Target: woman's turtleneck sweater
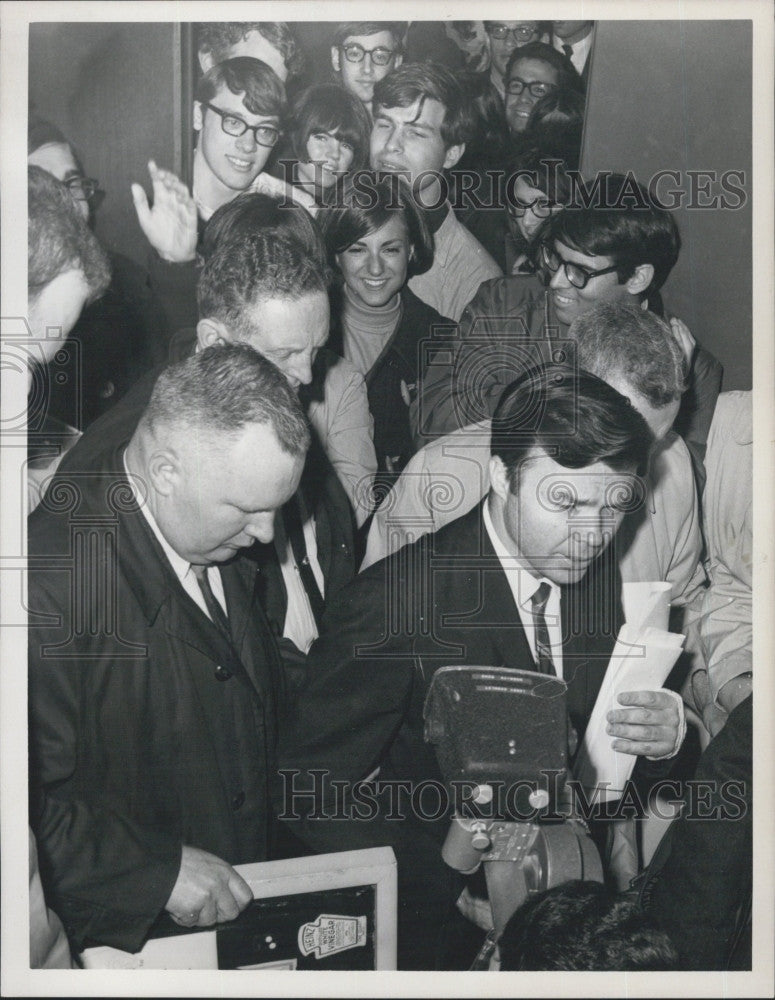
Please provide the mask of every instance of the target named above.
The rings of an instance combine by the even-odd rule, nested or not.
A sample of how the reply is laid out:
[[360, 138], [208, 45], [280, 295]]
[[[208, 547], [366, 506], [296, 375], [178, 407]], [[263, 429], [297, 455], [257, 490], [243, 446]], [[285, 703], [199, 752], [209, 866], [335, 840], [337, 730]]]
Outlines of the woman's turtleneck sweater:
[[396, 331], [401, 317], [401, 298], [399, 292], [383, 307], [369, 307], [358, 301], [350, 292], [349, 288], [345, 285], [342, 300], [342, 323], [344, 355], [365, 378], [369, 373]]

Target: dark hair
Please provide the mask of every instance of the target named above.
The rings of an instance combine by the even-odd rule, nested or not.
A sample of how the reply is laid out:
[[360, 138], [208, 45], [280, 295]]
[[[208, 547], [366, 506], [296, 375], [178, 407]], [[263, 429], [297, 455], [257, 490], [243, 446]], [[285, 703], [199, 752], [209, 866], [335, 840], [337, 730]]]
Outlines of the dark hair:
[[388, 31], [392, 34], [397, 51], [401, 51], [403, 47], [404, 37], [408, 26], [406, 22], [344, 22], [336, 25], [332, 41], [333, 45], [342, 46], [348, 37], [359, 36], [366, 36]]
[[158, 424], [182, 425], [188, 428], [203, 428], [225, 433], [236, 432], [251, 424], [268, 424], [273, 430], [284, 451], [296, 457], [304, 457], [310, 441], [308, 425], [297, 396], [285, 377], [273, 363], [246, 344], [224, 344], [210, 347], [166, 368], [158, 377], [143, 419], [153, 431]]
[[289, 236], [301, 243], [312, 264], [319, 270], [326, 284], [330, 279], [327, 268], [326, 250], [319, 227], [305, 208], [290, 199], [282, 200], [262, 193], [252, 192], [243, 192], [217, 209], [206, 224], [200, 253], [203, 260], [207, 259], [220, 247], [231, 244], [238, 246], [258, 230], [263, 230], [270, 238]]
[[505, 389], [497, 405], [492, 422], [491, 454], [503, 460], [513, 490], [516, 486], [519, 464], [532, 449], [539, 447], [565, 468], [579, 469], [601, 461], [618, 472], [633, 468], [640, 475], [645, 474], [653, 437], [644, 419], [626, 398], [597, 376], [560, 364], [547, 364], [531, 368]]
[[473, 127], [471, 139], [467, 140], [465, 153], [455, 166], [455, 170], [470, 169], [501, 166], [506, 154], [509, 132], [502, 99], [486, 74], [472, 72], [460, 73], [458, 78], [470, 101], [473, 115]]
[[613, 376], [619, 375], [654, 408], [661, 408], [679, 399], [685, 388], [685, 358], [667, 322], [650, 311], [629, 303], [602, 302], [593, 306], [573, 321], [567, 335], [577, 342], [577, 364], [607, 382]]
[[654, 268], [654, 277], [647, 291], [660, 289], [677, 260], [680, 248], [680, 238], [674, 218], [670, 213], [654, 204], [647, 190], [630, 175], [599, 173], [594, 182], [599, 186], [590, 205], [571, 204], [554, 218], [550, 232], [552, 238], [585, 255], [610, 257], [616, 266], [620, 283], [628, 280], [640, 264], [651, 264]]
[[306, 242], [298, 238], [290, 229], [262, 228], [252, 230], [242, 225], [236, 225], [227, 239], [221, 242], [205, 261], [198, 281], [197, 294], [200, 317], [218, 319], [240, 340], [248, 339], [255, 333], [248, 311], [262, 298], [280, 298], [294, 300], [315, 292], [328, 293], [328, 270], [321, 268], [319, 261], [310, 256]]
[[541, 42], [530, 42], [523, 46], [516, 48], [510, 56], [506, 71], [505, 80], [509, 80], [516, 62], [525, 59], [531, 59], [541, 61], [551, 66], [558, 74], [557, 86], [562, 89], [571, 90], [581, 93], [584, 91], [584, 85], [581, 77], [568, 57], [554, 49], [551, 45]]
[[285, 112], [286, 95], [284, 86], [278, 77], [269, 66], [260, 60], [245, 56], [240, 56], [214, 64], [200, 79], [196, 88], [195, 101], [210, 103], [221, 88], [226, 86], [232, 94], [241, 95], [244, 106], [253, 114], [271, 116], [282, 118]]
[[310, 135], [319, 132], [335, 133], [337, 138], [347, 142], [353, 147], [354, 156], [350, 171], [359, 169], [365, 164], [368, 154], [371, 125], [368, 115], [361, 101], [338, 84], [321, 84], [309, 87], [298, 97], [291, 112], [286, 129], [290, 136], [293, 152], [297, 159], [305, 163], [308, 159], [307, 144]]
[[88, 302], [93, 301], [104, 293], [110, 282], [110, 264], [106, 254], [82, 217], [66, 187], [49, 173], [38, 166], [28, 166], [28, 298], [35, 300], [47, 285], [62, 273], [76, 269], [81, 269], [89, 291]]
[[553, 887], [530, 898], [510, 918], [499, 940], [501, 971], [605, 971], [674, 970], [678, 968], [678, 955], [669, 937], [638, 906], [637, 902], [629, 897], [617, 894], [600, 883], [575, 880]]
[[523, 135], [523, 141], [551, 150], [561, 146], [568, 153], [568, 169], [578, 169], [584, 120], [585, 96], [575, 90], [559, 89], [550, 92], [536, 102], [531, 109]]
[[264, 37], [281, 55], [288, 71], [289, 79], [300, 75], [304, 70], [306, 61], [304, 54], [288, 24], [284, 22], [203, 22], [198, 25], [198, 52], [211, 53], [216, 63], [223, 61], [234, 45], [246, 39], [249, 33], [256, 31]]
[[430, 99], [436, 100], [445, 107], [445, 115], [440, 127], [441, 136], [447, 148], [469, 141], [474, 135], [474, 115], [470, 99], [453, 73], [441, 63], [429, 62], [403, 64], [375, 84], [373, 95], [373, 108], [376, 116], [378, 108], [409, 107], [419, 100], [421, 114], [424, 101]]
[[318, 219], [331, 263], [335, 266], [335, 255], [345, 250], [369, 233], [375, 232], [396, 215], [402, 217], [407, 227], [408, 240], [414, 251], [408, 265], [407, 278], [427, 272], [433, 264], [434, 244], [423, 214], [416, 204], [409, 188], [398, 176], [379, 174], [369, 171], [361, 171], [338, 189], [335, 205], [320, 209]]
[[552, 203], [564, 205], [571, 197], [572, 187], [569, 172], [572, 168], [567, 160], [574, 154], [560, 147], [555, 150], [546, 150], [534, 144], [527, 144], [521, 146], [516, 154], [509, 159], [506, 166], [507, 178], [520, 174], [529, 185], [543, 192]]

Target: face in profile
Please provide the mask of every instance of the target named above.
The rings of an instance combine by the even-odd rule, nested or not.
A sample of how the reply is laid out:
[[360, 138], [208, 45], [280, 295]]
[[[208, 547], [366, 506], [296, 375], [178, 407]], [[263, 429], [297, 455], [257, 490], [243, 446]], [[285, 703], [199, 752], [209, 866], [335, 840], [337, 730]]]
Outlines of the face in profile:
[[396, 212], [383, 226], [367, 234], [337, 255], [336, 259], [348, 289], [355, 299], [365, 307], [377, 308], [388, 304], [406, 283], [408, 262], [411, 251], [407, 226], [402, 216]]
[[79, 183], [87, 180], [77, 163], [70, 146], [66, 143], [52, 142], [39, 147], [28, 155], [28, 164], [41, 167], [67, 186], [77, 208], [84, 220], [88, 221], [90, 209], [86, 185]]

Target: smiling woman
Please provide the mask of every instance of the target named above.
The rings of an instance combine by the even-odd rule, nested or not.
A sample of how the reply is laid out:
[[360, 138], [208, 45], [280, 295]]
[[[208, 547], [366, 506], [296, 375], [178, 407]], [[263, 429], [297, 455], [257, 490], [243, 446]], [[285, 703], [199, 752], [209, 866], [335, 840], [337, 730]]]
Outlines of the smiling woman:
[[423, 303], [405, 286], [409, 277], [427, 272], [433, 261], [433, 242], [426, 224], [407, 187], [397, 178], [361, 171], [357, 186], [345, 184], [338, 205], [322, 211], [319, 217], [331, 262], [341, 274], [341, 285], [335, 290], [334, 324], [329, 343], [353, 363], [366, 378], [371, 412], [374, 419], [374, 440], [380, 472], [389, 475], [399, 473], [414, 452], [408, 407], [415, 397], [421, 376], [422, 343], [431, 336], [433, 327], [451, 322]]

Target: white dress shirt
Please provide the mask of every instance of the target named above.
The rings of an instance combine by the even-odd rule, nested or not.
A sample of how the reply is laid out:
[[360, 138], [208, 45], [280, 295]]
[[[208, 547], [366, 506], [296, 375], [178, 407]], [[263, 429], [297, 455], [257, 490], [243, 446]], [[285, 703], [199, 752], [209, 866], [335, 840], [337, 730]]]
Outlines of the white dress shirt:
[[545, 617], [550, 642], [552, 658], [558, 678], [563, 678], [562, 639], [562, 631], [560, 613], [560, 588], [545, 577], [535, 577], [526, 567], [523, 561], [510, 554], [499, 537], [492, 523], [487, 502], [483, 508], [483, 520], [485, 528], [507, 579], [534, 658], [537, 662], [535, 626], [531, 599], [543, 581], [549, 585], [550, 592], [545, 611]]
[[[571, 45], [572, 53], [569, 59], [579, 74], [583, 73], [592, 45], [594, 34], [594, 24], [587, 35], [583, 38]], [[553, 47], [563, 54], [563, 45], [569, 44], [563, 40], [553, 35]]]
[[[295, 559], [290, 541], [287, 536], [281, 511], [277, 511], [275, 518], [275, 530], [274, 543], [287, 595], [287, 605], [283, 637], [291, 640], [301, 652], [307, 653], [312, 643], [318, 636], [318, 630], [309, 600]], [[323, 573], [318, 560], [314, 518], [306, 511], [301, 495], [298, 491], [290, 501], [299, 504], [307, 557], [313, 574], [320, 590], [321, 596], [325, 596]]]

